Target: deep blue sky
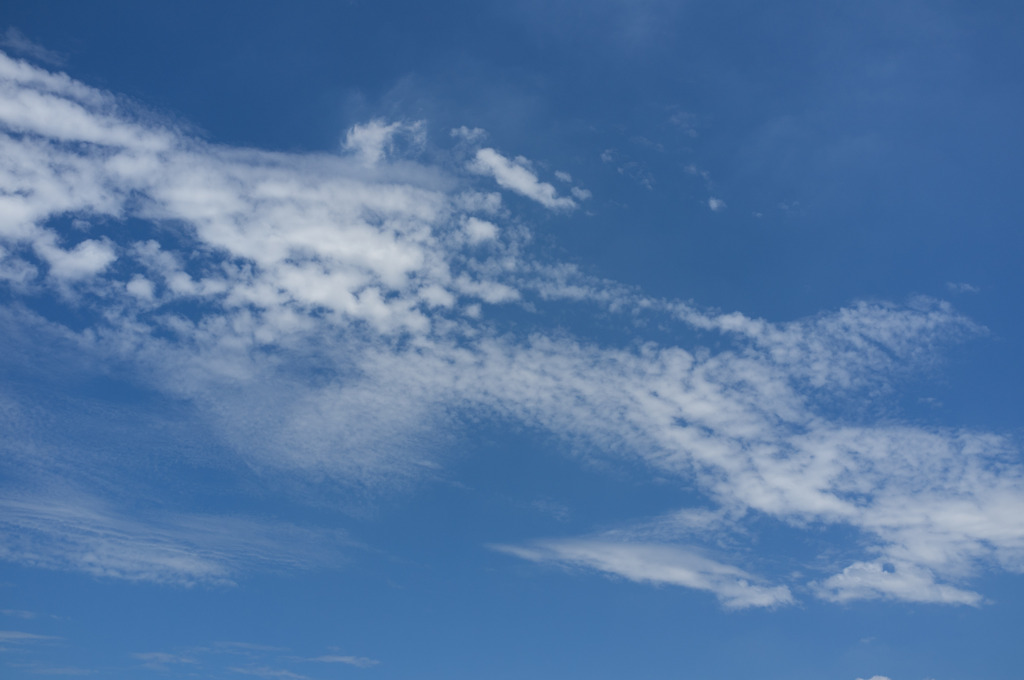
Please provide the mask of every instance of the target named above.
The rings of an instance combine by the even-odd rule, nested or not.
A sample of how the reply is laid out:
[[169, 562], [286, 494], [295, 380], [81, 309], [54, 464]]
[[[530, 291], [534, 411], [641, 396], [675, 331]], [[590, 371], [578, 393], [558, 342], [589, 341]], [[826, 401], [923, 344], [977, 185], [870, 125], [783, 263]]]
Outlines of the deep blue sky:
[[1024, 605], [1024, 462], [1021, 457], [1024, 170], [1024, 12], [1017, 3], [915, 2], [310, 2], [68, 3], [6, 1], [0, 19], [0, 495], [0, 674], [14, 678], [77, 674], [108, 678], [633, 678], [935, 680], [1019, 678]]

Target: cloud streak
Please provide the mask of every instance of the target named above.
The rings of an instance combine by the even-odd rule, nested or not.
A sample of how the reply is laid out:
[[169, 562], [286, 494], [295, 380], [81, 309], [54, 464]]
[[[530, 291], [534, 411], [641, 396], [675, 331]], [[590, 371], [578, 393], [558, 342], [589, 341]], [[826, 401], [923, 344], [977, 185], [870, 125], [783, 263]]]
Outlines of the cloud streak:
[[58, 53], [48, 49], [32, 41], [15, 27], [8, 27], [0, 39], [0, 47], [5, 49], [51, 66], [58, 67], [63, 65], [64, 57]]
[[202, 516], [163, 516], [129, 519], [88, 498], [65, 498], [43, 502], [38, 499], [0, 501], [0, 558], [36, 567], [78, 570], [98, 576], [190, 586], [199, 583], [228, 586], [239, 571], [261, 565], [265, 568], [306, 567], [318, 566], [338, 559], [338, 547], [344, 540], [337, 532], [315, 531], [281, 523], [260, 522], [241, 518]]
[[344, 655], [324, 655], [310, 659], [310, 661], [325, 663], [339, 663], [353, 666], [361, 668], [368, 668], [379, 664], [379, 661], [370, 658]]
[[684, 547], [653, 544], [628, 543], [578, 539], [572, 540], [538, 542], [528, 547], [512, 546], [493, 546], [496, 550], [536, 562], [545, 562], [589, 568], [638, 582], [680, 586], [714, 593], [725, 607], [732, 609], [755, 607], [771, 607], [793, 603], [793, 597], [786, 586], [769, 587], [757, 584], [757, 579], [739, 568], [712, 560]]

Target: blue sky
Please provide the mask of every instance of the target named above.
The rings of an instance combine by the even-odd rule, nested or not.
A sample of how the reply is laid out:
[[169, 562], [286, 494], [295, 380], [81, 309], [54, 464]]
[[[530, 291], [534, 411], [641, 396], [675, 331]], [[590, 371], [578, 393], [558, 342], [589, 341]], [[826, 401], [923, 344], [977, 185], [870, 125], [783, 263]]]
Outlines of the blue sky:
[[1022, 224], [1024, 10], [1008, 2], [636, 2], [62, 3], [8, 1], [0, 12], [0, 657], [4, 677], [191, 678], [624, 678], [936, 680], [1019, 678], [1024, 608], [1024, 476], [1019, 414], [1024, 401]]

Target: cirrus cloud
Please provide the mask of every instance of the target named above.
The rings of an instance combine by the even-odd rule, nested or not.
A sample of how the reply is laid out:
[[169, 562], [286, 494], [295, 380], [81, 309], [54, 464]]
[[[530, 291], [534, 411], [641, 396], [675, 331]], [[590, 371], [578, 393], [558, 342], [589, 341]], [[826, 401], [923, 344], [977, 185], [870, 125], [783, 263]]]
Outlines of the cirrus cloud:
[[[729, 608], [788, 605], [802, 592], [836, 602], [868, 598], [964, 604], [984, 601], [967, 584], [984, 569], [1024, 570], [1024, 477], [1011, 443], [997, 434], [866, 419], [843, 407], [889, 390], [902, 375], [931, 367], [940, 348], [984, 331], [942, 302], [858, 303], [808, 319], [780, 323], [645, 296], [637, 290], [592, 277], [537, 252], [528, 229], [504, 204], [503, 189], [565, 214], [588, 196], [582, 188], [565, 197], [535, 175], [527, 161], [475, 146], [468, 169], [458, 149], [427, 163], [415, 155], [426, 142], [424, 124], [374, 121], [348, 131], [343, 154], [288, 154], [213, 145], [123, 110], [120, 99], [76, 81], [0, 55], [0, 278], [12, 303], [3, 314], [5, 350], [25, 353], [35, 345], [66, 348], [92, 367], [126, 366], [145, 388], [192, 406], [191, 416], [223, 443], [224, 454], [265, 475], [275, 471], [375, 490], [399, 488], [440, 466], [440, 444], [468, 415], [511, 419], [549, 432], [587, 455], [639, 462], [647, 471], [698, 489], [706, 506], [652, 519], [623, 518], [622, 535], [501, 544], [509, 555], [712, 592]], [[247, 563], [268, 563], [264, 530], [247, 524], [247, 539], [224, 551], [189, 512], [128, 521], [101, 501], [69, 505], [7, 493], [2, 557], [19, 562], [127, 578], [185, 583], [227, 581]], [[815, 572], [803, 582], [780, 584], [777, 574], [756, 575], [702, 553], [700, 523], [679, 520], [715, 516], [717, 529], [739, 541], [764, 520], [797, 532], [811, 526], [845, 527], [859, 535], [858, 548], [838, 562], [790, 565]], [[571, 310], [584, 316], [596, 308], [621, 320], [632, 338], [623, 344], [544, 326], [545, 312]], [[3, 465], [17, 469], [38, 427], [14, 406], [3, 414], [10, 434]], [[644, 330], [649, 320], [715, 336], [716, 351], [656, 341]], [[45, 464], [67, 484], [86, 463], [72, 450], [51, 450]], [[461, 145], [477, 144], [484, 135], [467, 127], [455, 135]], [[403, 154], [396, 152], [396, 134], [413, 140]], [[8, 403], [25, 403], [24, 394], [5, 391]], [[109, 460], [104, 475], [122, 474]]]

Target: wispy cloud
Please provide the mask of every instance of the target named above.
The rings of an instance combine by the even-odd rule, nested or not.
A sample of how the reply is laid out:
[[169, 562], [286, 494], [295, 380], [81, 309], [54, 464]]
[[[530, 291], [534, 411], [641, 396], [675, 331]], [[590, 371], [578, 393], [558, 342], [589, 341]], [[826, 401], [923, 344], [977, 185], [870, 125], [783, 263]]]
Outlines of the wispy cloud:
[[62, 55], [32, 41], [18, 29], [14, 27], [8, 27], [0, 39], [0, 48], [4, 49], [45, 64], [56, 67], [62, 66], [65, 60]]
[[306, 676], [284, 669], [280, 669], [268, 667], [262, 667], [244, 668], [234, 667], [227, 669], [235, 673], [263, 678], [282, 678], [292, 680], [311, 680]]
[[21, 631], [5, 630], [0, 630], [0, 643], [28, 643], [40, 641], [48, 641], [60, 639], [52, 636], [35, 634]]
[[379, 660], [364, 657], [341, 655], [325, 655], [309, 659], [311, 661], [326, 663], [339, 663], [362, 668], [368, 668], [379, 664]]
[[23, 610], [3, 609], [5, 610], [0, 610], [0, 614], [7, 616], [25, 619], [34, 619], [40, 616], [36, 613], [31, 611]]
[[637, 161], [624, 158], [622, 154], [615, 149], [606, 149], [600, 153], [600, 159], [603, 163], [612, 165], [615, 167], [618, 174], [626, 177], [640, 184], [649, 190], [653, 190], [655, 181], [654, 177], [648, 169], [641, 163]]
[[96, 670], [70, 666], [60, 667], [53, 667], [37, 665], [26, 666], [27, 670], [34, 675], [55, 676], [82, 676], [96, 674]]
[[[966, 584], [982, 569], [1024, 570], [1024, 477], [1010, 440], [990, 433], [874, 421], [856, 406], [913, 370], [929, 369], [943, 346], [982, 331], [947, 305], [933, 300], [856, 304], [808, 319], [779, 323], [649, 297], [544, 257], [494, 185], [567, 213], [584, 195], [562, 196], [522, 159], [509, 159], [491, 148], [466, 150], [482, 137], [470, 129], [455, 134], [457, 149], [417, 161], [425, 126], [376, 121], [351, 129], [339, 154], [284, 154], [212, 145], [120, 109], [117, 98], [60, 75], [0, 55], [0, 278], [21, 307], [1, 320], [38, 344], [69, 347], [92, 366], [126, 365], [147, 388], [192, 405], [191, 415], [224, 443], [225, 452], [256, 471], [277, 471], [377, 490], [394, 489], [436, 468], [439, 444], [466, 413], [496, 415], [547, 430], [596, 456], [627, 457], [657, 474], [699, 489], [718, 528], [739, 541], [764, 520], [799, 531], [810, 523], [851, 528], [862, 546], [842, 564], [794, 565], [814, 573], [800, 586], [824, 599], [891, 598], [921, 602], [978, 603]], [[317, 563], [321, 533], [239, 519], [173, 514], [126, 518], [124, 508], [101, 500], [7, 495], [0, 521], [4, 559], [125, 578], [185, 583], [229, 581], [245, 564]], [[727, 607], [785, 604], [794, 597], [786, 587], [696, 552], [700, 521], [647, 521], [653, 539], [578, 538], [505, 546], [505, 551], [530, 560], [579, 566], [644, 582], [670, 583], [715, 593]], [[516, 305], [541, 317], [557, 304], [618, 315], [633, 337], [620, 345], [504, 322], [496, 311]], [[648, 320], [714, 336], [716, 351], [655, 343], [643, 330]], [[77, 470], [75, 451], [46, 451], [48, 467]], [[23, 426], [13, 408], [11, 442]], [[54, 308], [74, 316], [68, 326]]]
[[194, 664], [198, 663], [196, 659], [186, 656], [175, 654], [160, 652], [132, 653], [132, 657], [137, 660], [142, 661], [144, 666], [151, 668], [164, 669], [173, 664]]
[[220, 641], [213, 643], [212, 648], [220, 652], [236, 654], [255, 654], [281, 652], [287, 651], [287, 648], [276, 646], [256, 643], [233, 641]]
[[[308, 664], [339, 664], [360, 668], [370, 668], [379, 664], [378, 660], [366, 657], [333, 653], [312, 657], [294, 655], [285, 647], [237, 641], [222, 641], [174, 652], [153, 652], [135, 653], [130, 656], [140, 662], [139, 667], [163, 672], [174, 671], [206, 676], [219, 670], [244, 675], [268, 678], [285, 678], [300, 679], [308, 676], [289, 668], [297, 663]], [[241, 659], [246, 665], [238, 665]]]
[[337, 559], [339, 545], [344, 540], [336, 531], [314, 531], [280, 523], [260, 522], [243, 518], [190, 515], [139, 517], [128, 519], [125, 514], [113, 512], [101, 502], [89, 498], [65, 496], [59, 499], [5, 499], [0, 502], [0, 558], [44, 568], [78, 570], [100, 576], [188, 585], [198, 583], [229, 584], [240, 569], [261, 565], [265, 567], [312, 567]]
[[373, 166], [380, 162], [387, 154], [393, 150], [396, 137], [403, 136], [412, 141], [413, 145], [420, 146], [425, 141], [423, 125], [421, 123], [405, 124], [396, 122], [388, 123], [381, 120], [373, 120], [366, 124], [355, 125], [347, 132], [343, 148], [353, 154], [368, 166]]
[[623, 577], [633, 581], [681, 586], [714, 593], [726, 608], [737, 609], [756, 607], [773, 607], [792, 603], [793, 599], [788, 587], [760, 585], [757, 578], [736, 567], [720, 563], [701, 555], [695, 550], [680, 546], [616, 542], [601, 540], [572, 539], [539, 542], [525, 546], [493, 546], [497, 550], [536, 562], [547, 562], [589, 568]]

